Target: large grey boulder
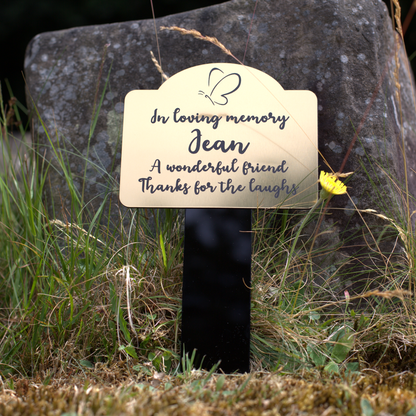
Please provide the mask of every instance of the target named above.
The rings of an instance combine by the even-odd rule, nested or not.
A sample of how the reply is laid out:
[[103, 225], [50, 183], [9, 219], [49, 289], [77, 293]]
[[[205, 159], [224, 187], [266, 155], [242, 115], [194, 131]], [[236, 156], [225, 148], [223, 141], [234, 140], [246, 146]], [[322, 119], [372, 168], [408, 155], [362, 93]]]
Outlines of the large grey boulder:
[[[385, 4], [380, 0], [294, 0], [290, 1], [262, 0], [257, 6], [246, 54], [245, 49], [255, 4], [254, 0], [233, 0], [223, 4], [156, 19], [156, 27], [174, 25], [199, 31], [205, 35], [217, 37], [237, 58], [275, 78], [286, 89], [312, 90], [317, 96], [319, 104], [318, 116], [320, 161], [321, 167], [328, 171], [324, 159], [335, 172], [339, 169], [361, 120], [365, 117], [359, 136], [343, 170], [355, 172], [348, 184], [350, 198], [345, 195], [332, 199], [329, 212], [320, 229], [334, 232], [325, 241], [342, 242], [364, 227], [362, 219], [354, 208], [384, 210], [390, 218], [399, 213], [402, 198], [389, 180], [386, 172], [399, 182], [404, 180], [404, 169], [406, 165], [410, 192], [416, 194], [415, 168], [416, 124], [412, 79], [403, 47], [398, 43]], [[108, 74], [108, 83], [101, 109], [88, 151], [89, 164], [85, 189], [86, 199], [95, 210], [106, 196], [111, 196], [113, 214], [118, 215], [118, 179], [124, 96], [132, 89], [157, 89], [161, 84], [161, 78], [150, 58], [150, 50], [158, 54], [153, 20], [145, 20], [76, 28], [37, 35], [28, 45], [25, 61], [25, 70], [28, 89], [53, 142], [67, 148], [69, 165], [76, 176], [82, 177], [85, 167], [79, 155], [86, 156], [94, 102], [97, 92], [97, 82], [101, 80], [98, 92], [99, 101]], [[214, 45], [177, 33], [158, 30], [162, 66], [168, 76], [192, 66], [215, 62], [236, 62]], [[51, 169], [50, 174], [51, 191], [55, 201], [55, 215], [67, 219], [62, 207], [70, 211], [70, 196], [65, 187], [62, 171]], [[40, 122], [35, 118], [34, 138], [47, 149], [46, 156], [56, 167], [56, 161]], [[370, 224], [387, 225], [388, 221], [362, 214]], [[338, 251], [347, 257], [358, 250], [356, 246]], [[366, 170], [371, 174], [379, 193], [371, 186]], [[397, 46], [400, 67], [395, 75], [397, 67], [394, 51]], [[394, 239], [383, 249], [393, 250]], [[323, 264], [329, 265], [335, 260], [327, 257]], [[403, 160], [402, 148], [407, 153], [407, 165]], [[102, 68], [100, 68], [105, 47], [107, 51]], [[81, 179], [76, 179], [76, 185], [82, 190]], [[318, 238], [318, 244], [326, 243]]]

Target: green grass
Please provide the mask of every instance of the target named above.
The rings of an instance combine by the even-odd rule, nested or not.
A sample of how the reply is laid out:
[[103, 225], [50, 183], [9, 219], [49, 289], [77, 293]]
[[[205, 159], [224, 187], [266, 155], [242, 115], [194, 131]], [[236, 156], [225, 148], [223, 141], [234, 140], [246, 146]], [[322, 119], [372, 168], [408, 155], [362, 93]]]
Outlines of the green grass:
[[[55, 374], [61, 374], [71, 368], [81, 372], [86, 367], [126, 360], [134, 373], [157, 371], [174, 372], [179, 363], [181, 284], [183, 255], [182, 216], [178, 210], [146, 211], [138, 209], [129, 211], [129, 226], [123, 235], [116, 237], [100, 224], [100, 216], [105, 210], [105, 204], [93, 215], [89, 214], [66, 162], [67, 149], [58, 147], [50, 141], [53, 152], [62, 167], [73, 201], [72, 223], [50, 218], [43, 199], [51, 166], [36, 152], [36, 146], [27, 148], [20, 156], [19, 171], [10, 162], [0, 177], [0, 194], [2, 201], [0, 216], [0, 285], [0, 352], [1, 356], [0, 371], [3, 376], [18, 374], [29, 377], [52, 368]], [[367, 274], [375, 276], [359, 294], [349, 296], [340, 291], [339, 280], [354, 277], [363, 271], [350, 266], [353, 259], [345, 259], [320, 270], [317, 260], [332, 256], [340, 247], [341, 243], [331, 246], [317, 244], [317, 237], [331, 230], [317, 228], [323, 208], [314, 210], [306, 222], [304, 211], [293, 215], [287, 210], [253, 210], [252, 369], [290, 373], [315, 368], [334, 373], [358, 371], [365, 366], [371, 351], [392, 353], [395, 343], [414, 345], [414, 306], [406, 291], [413, 289], [413, 237], [405, 221], [399, 222], [389, 203], [384, 201], [389, 210], [385, 215], [380, 205], [377, 212], [362, 213], [365, 228], [365, 215], [381, 215], [386, 227], [372, 233], [375, 239], [360, 256], [374, 261], [365, 264]], [[394, 234], [406, 250], [401, 263], [396, 264], [376, 249], [388, 234]], [[12, 157], [8, 142], [13, 138], [6, 121], [7, 103], [1, 102], [5, 159]], [[148, 215], [154, 216], [154, 230], [149, 230]], [[98, 99], [92, 125], [101, 107]], [[383, 267], [378, 266], [377, 257], [381, 257]], [[16, 118], [20, 109], [14, 104]], [[378, 291], [370, 292], [375, 284]]]
[[[18, 163], [7, 163], [0, 177], [0, 374], [4, 390], [16, 390], [12, 380], [26, 376], [45, 386], [31, 393], [29, 402], [54, 393], [48, 382], [70, 374], [100, 383], [118, 366], [135, 382], [125, 389], [119, 388], [120, 405], [153, 389], [170, 403], [176, 387], [180, 385], [187, 389], [192, 403], [211, 402], [218, 406], [228, 398], [235, 405], [236, 397], [260, 394], [266, 408], [274, 399], [260, 382], [233, 384], [233, 378], [222, 379], [218, 374], [192, 372], [192, 359], [187, 360], [184, 373], [179, 373], [182, 270], [183, 254], [182, 216], [179, 210], [130, 210], [120, 222], [128, 225], [116, 239], [113, 231], [102, 225], [101, 219], [108, 208], [105, 203], [93, 214], [84, 203], [84, 187], [79, 191], [67, 163], [67, 153], [75, 151], [50, 141], [50, 146], [72, 196], [71, 222], [59, 220], [49, 214], [44, 201], [48, 188], [48, 172], [57, 167], [43, 158], [36, 147], [22, 143], [26, 148], [20, 153]], [[331, 245], [325, 237], [332, 227], [323, 221], [325, 211], [317, 208], [303, 224], [305, 213], [285, 210], [253, 210], [253, 223], [251, 364], [257, 378], [263, 373], [284, 376], [301, 390], [300, 378], [323, 378], [347, 384], [371, 367], [378, 371], [416, 369], [411, 356], [416, 345], [414, 292], [415, 286], [415, 251], [409, 199], [406, 184], [399, 184], [381, 159], [373, 161], [368, 154], [362, 167], [374, 191], [374, 210], [361, 211], [363, 232], [367, 233], [367, 243], [354, 257], [343, 258], [337, 254], [349, 241], [336, 241]], [[0, 97], [3, 159], [12, 160], [11, 140], [17, 127], [23, 135], [26, 128], [10, 124], [12, 107], [17, 123], [24, 108], [20, 103], [3, 101], [4, 93]], [[63, 394], [62, 408], [75, 409], [83, 399], [86, 407], [108, 407], [109, 414], [117, 414], [118, 408], [105, 393], [86, 388], [69, 403]], [[345, 389], [335, 390], [341, 401], [328, 394], [342, 408], [343, 400], [369, 414], [367, 399]], [[88, 143], [92, 136], [105, 92], [109, 86], [108, 78], [97, 89]], [[381, 193], [376, 173], [382, 168], [389, 184], [400, 196], [399, 201], [390, 201]], [[366, 277], [359, 293], [344, 293], [340, 281]], [[383, 250], [386, 238], [395, 239], [405, 249], [393, 257]], [[84, 180], [90, 167], [88, 160], [80, 158], [84, 166]], [[164, 373], [166, 381], [156, 383], [158, 373]], [[155, 227], [150, 231], [148, 218], [152, 214]], [[178, 398], [177, 404], [190, 412], [185, 399], [181, 405]], [[325, 391], [325, 383], [316, 382]]]

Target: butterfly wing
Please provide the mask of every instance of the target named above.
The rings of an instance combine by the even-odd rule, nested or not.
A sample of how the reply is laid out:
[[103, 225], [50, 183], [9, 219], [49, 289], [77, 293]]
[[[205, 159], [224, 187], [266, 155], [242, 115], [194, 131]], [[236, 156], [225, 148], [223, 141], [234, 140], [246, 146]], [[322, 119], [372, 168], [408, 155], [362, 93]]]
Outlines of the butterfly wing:
[[220, 80], [224, 77], [224, 70], [223, 72], [220, 68], [216, 68], [216, 66], [214, 69], [213, 67], [209, 73], [208, 80], [208, 86], [212, 88], [211, 89], [216, 85], [217, 85]]
[[224, 72], [215, 67], [210, 73], [209, 80], [209, 84], [212, 88], [209, 95], [213, 103], [220, 105], [226, 105], [228, 102], [227, 94], [228, 95], [234, 92], [240, 87], [241, 83], [241, 79], [240, 75], [236, 73], [232, 73], [224, 76], [218, 81], [214, 84], [212, 84], [213, 79], [219, 74], [217, 73], [213, 73], [214, 69], [216, 69], [222, 73]]

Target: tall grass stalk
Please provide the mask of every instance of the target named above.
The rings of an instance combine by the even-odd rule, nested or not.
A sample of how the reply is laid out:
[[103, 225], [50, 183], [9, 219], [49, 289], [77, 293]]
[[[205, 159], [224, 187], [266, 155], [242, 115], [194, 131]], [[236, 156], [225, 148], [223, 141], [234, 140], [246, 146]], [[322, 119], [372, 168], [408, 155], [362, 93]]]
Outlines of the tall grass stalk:
[[[18, 140], [7, 117], [10, 106], [0, 93], [1, 137], [4, 171], [0, 173], [0, 372], [3, 377], [13, 372], [28, 375], [80, 371], [102, 362], [109, 363], [122, 359], [128, 362], [132, 371], [144, 375], [157, 371], [173, 372], [179, 364], [181, 286], [183, 254], [182, 217], [180, 211], [129, 210], [120, 220], [120, 232], [118, 237], [101, 221], [108, 207], [105, 200], [97, 212], [90, 212], [84, 197], [88, 168], [103, 169], [79, 154], [80, 162], [85, 164], [81, 192], [75, 184], [75, 177], [68, 164], [68, 154], [78, 154], [56, 130], [57, 141], [53, 141], [34, 103], [35, 115], [44, 130], [57, 166], [45, 159], [36, 144], [21, 143], [23, 150], [15, 157], [11, 143]], [[407, 187], [392, 176], [388, 165], [367, 155], [367, 161], [362, 166], [374, 191], [374, 206], [361, 212], [364, 230], [370, 225], [369, 216], [375, 216], [385, 223], [380, 229], [370, 229], [372, 236], [356, 258], [343, 258], [337, 254], [349, 241], [330, 243], [322, 237], [331, 231], [330, 225], [320, 226], [324, 213], [314, 209], [307, 215], [277, 209], [253, 211], [252, 302], [252, 370], [291, 372], [306, 368], [315, 368], [335, 373], [358, 371], [368, 365], [381, 362], [384, 355], [390, 357], [416, 345], [414, 291], [415, 265], [414, 236], [411, 224], [410, 197]], [[48, 213], [43, 198], [48, 188], [48, 172], [53, 169], [60, 169], [72, 198], [71, 215], [65, 222]], [[110, 86], [109, 77], [101, 84], [102, 71], [98, 75], [96, 99], [92, 105], [92, 118], [88, 144], [93, 135], [105, 92]], [[363, 274], [363, 270], [375, 280], [365, 282], [362, 293], [354, 294], [345, 291], [341, 282]], [[400, 194], [400, 201], [389, 201], [381, 191], [376, 173], [381, 169], [389, 180], [391, 187]], [[403, 249], [399, 254], [385, 253], [381, 248], [384, 238], [393, 236]], [[19, 103], [11, 101], [15, 117], [19, 121]], [[206, 41], [214, 39], [191, 31], [187, 32]], [[154, 217], [153, 231], [149, 225], [148, 217]], [[19, 125], [20, 134], [26, 133], [24, 127]]]

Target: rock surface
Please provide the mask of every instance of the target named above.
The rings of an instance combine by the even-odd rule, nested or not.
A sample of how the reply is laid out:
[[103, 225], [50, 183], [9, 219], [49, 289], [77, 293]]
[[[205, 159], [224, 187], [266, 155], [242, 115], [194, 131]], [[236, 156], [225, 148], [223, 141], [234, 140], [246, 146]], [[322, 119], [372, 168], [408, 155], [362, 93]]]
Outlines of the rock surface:
[[[320, 162], [322, 168], [328, 170], [325, 160], [335, 172], [339, 170], [358, 126], [365, 115], [365, 120], [356, 143], [344, 168], [344, 172], [355, 171], [349, 183], [349, 194], [332, 199], [330, 213], [321, 226], [323, 231], [329, 227], [337, 233], [330, 238], [333, 242], [344, 240], [364, 225], [355, 209], [354, 204], [360, 209], [384, 207], [387, 216], [398, 214], [401, 197], [382, 170], [387, 169], [398, 181], [403, 181], [405, 168], [401, 148], [407, 152], [407, 171], [410, 193], [416, 195], [415, 175], [412, 169], [416, 153], [414, 89], [406, 55], [402, 47], [398, 46], [399, 73], [396, 79], [395, 48], [398, 44], [385, 4], [380, 0], [294, 0], [287, 2], [264, 0], [258, 3], [246, 52], [246, 44], [255, 4], [254, 0], [233, 0], [223, 4], [157, 19], [156, 27], [174, 25], [199, 31], [204, 35], [217, 37], [239, 60], [272, 76], [286, 89], [312, 90], [318, 96], [319, 108], [318, 114]], [[25, 72], [29, 91], [54, 143], [66, 144], [71, 170], [82, 178], [85, 166], [77, 153], [90, 159], [85, 188], [86, 199], [96, 208], [107, 195], [111, 196], [114, 214], [118, 214], [118, 176], [120, 160], [120, 142], [124, 97], [132, 89], [157, 89], [161, 84], [161, 78], [150, 58], [150, 51], [157, 52], [154, 22], [149, 20], [76, 28], [37, 35], [28, 45], [25, 61]], [[191, 66], [215, 62], [236, 62], [214, 45], [177, 33], [158, 30], [162, 67], [169, 76]], [[50, 175], [56, 215], [62, 217], [62, 204], [70, 210], [70, 194], [65, 190], [62, 172], [52, 170]], [[108, 81], [96, 127], [87, 147], [95, 96], [100, 99], [108, 74]], [[54, 160], [47, 137], [36, 119], [35, 138], [48, 149], [47, 158]], [[366, 170], [370, 173], [378, 188], [371, 187]], [[351, 256], [358, 248], [346, 249], [342, 252]], [[76, 184], [81, 191], [82, 181], [77, 178]], [[366, 221], [377, 221], [367, 214]], [[331, 264], [333, 259], [327, 258], [324, 263]], [[105, 47], [107, 52], [103, 61]]]

